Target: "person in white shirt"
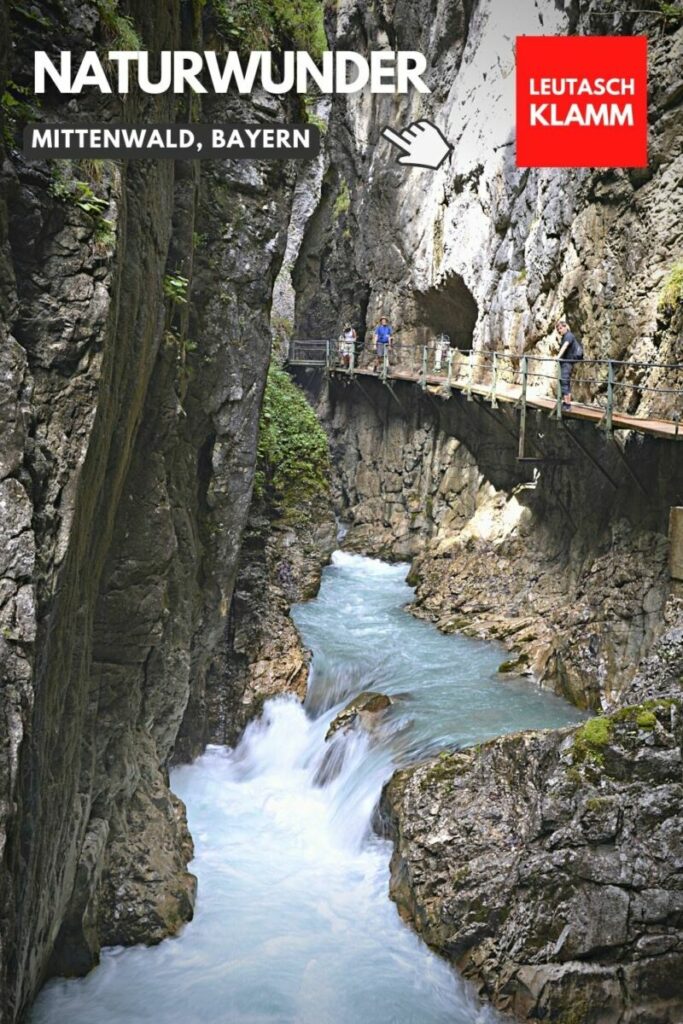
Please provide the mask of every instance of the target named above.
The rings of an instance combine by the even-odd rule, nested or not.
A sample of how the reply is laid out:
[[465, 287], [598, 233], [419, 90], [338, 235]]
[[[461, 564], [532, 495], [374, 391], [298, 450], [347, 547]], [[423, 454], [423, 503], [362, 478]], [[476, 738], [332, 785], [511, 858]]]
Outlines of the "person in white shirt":
[[342, 332], [340, 342], [340, 351], [342, 364], [344, 368], [349, 369], [351, 365], [351, 360], [355, 352], [355, 346], [357, 338], [357, 333], [351, 324], [347, 322]]

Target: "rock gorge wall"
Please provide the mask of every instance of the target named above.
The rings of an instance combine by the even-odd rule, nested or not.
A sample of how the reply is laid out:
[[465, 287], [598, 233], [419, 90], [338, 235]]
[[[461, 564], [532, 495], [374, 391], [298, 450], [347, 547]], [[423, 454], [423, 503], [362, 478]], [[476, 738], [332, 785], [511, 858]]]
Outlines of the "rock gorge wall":
[[666, 629], [681, 625], [683, 590], [668, 574], [668, 508], [681, 499], [683, 468], [676, 443], [632, 437], [626, 441], [610, 440], [591, 426], [576, 422], [559, 424], [544, 414], [531, 414], [526, 430], [531, 452], [542, 461], [530, 465], [517, 460], [519, 412], [503, 404], [496, 410], [456, 392], [448, 399], [396, 381], [392, 392], [378, 381], [363, 379], [360, 385], [332, 380], [320, 410], [329, 427], [335, 472], [335, 503], [350, 526], [344, 546], [384, 557], [413, 560], [411, 577], [418, 590], [413, 612], [436, 623], [443, 630], [502, 640], [517, 653], [506, 669], [530, 674], [579, 705], [599, 710], [625, 701], [638, 665]]
[[309, 522], [289, 523], [262, 499], [254, 498], [241, 550], [238, 571], [228, 622], [229, 640], [222, 665], [218, 664], [209, 679], [207, 690], [209, 733], [210, 742], [235, 745], [248, 722], [259, 715], [266, 700], [280, 694], [291, 694], [303, 700], [306, 695], [311, 654], [304, 646], [289, 613], [292, 604], [315, 597], [319, 589], [322, 571], [336, 546], [337, 526], [329, 501], [322, 496], [316, 501]]
[[[394, 776], [382, 797], [383, 824], [394, 841], [391, 890], [401, 912], [433, 946], [463, 969], [494, 1004], [520, 1017], [574, 1024], [673, 1024], [682, 1014], [680, 892], [681, 737], [678, 705], [683, 653], [683, 591], [667, 572], [668, 511], [683, 498], [682, 462], [677, 444], [623, 435], [614, 441], [588, 426], [533, 413], [527, 424], [527, 464], [517, 462], [518, 411], [420, 391], [412, 384], [332, 381], [326, 394], [308, 377], [331, 435], [339, 513], [351, 523], [345, 544], [360, 551], [413, 561], [411, 577], [418, 590], [414, 611], [445, 629], [501, 639], [517, 653], [505, 669], [531, 674], [582, 706], [610, 711], [581, 730], [506, 737], [471, 751], [448, 753]], [[554, 354], [553, 321], [564, 313], [582, 339], [587, 357], [680, 363], [683, 326], [681, 303], [660, 304], [661, 289], [683, 253], [681, 21], [656, 10], [644, 15], [627, 3], [510, 4], [404, 0], [367, 7], [356, 0], [340, 0], [329, 17], [340, 48], [420, 48], [428, 56], [431, 96], [339, 98], [332, 104], [328, 170], [295, 267], [297, 337], [335, 337], [347, 318], [366, 336], [382, 312], [396, 325], [398, 344], [408, 349], [445, 332], [456, 346], [514, 356]], [[519, 34], [648, 34], [649, 41], [650, 166], [645, 170], [521, 170], [514, 167], [513, 38]], [[400, 167], [380, 133], [426, 117], [440, 125], [455, 149], [437, 173]], [[677, 410], [668, 396], [631, 391], [627, 408], [670, 415]], [[665, 382], [661, 370], [620, 371], [625, 383], [653, 386]], [[601, 398], [600, 388], [584, 380], [578, 398]]]
[[[347, 318], [364, 334], [383, 312], [391, 318], [401, 345], [420, 344], [444, 331], [458, 347], [518, 354], [555, 352], [550, 339], [555, 317], [564, 313], [582, 338], [587, 356], [677, 363], [681, 355], [681, 325], [671, 323], [671, 311], [657, 314], [659, 290], [683, 252], [682, 137], [680, 66], [683, 55], [683, 29], [679, 18], [637, 12], [627, 0], [611, 3], [499, 3], [494, 0], [399, 0], [370, 6], [358, 0], [338, 0], [328, 19], [338, 48], [364, 50], [381, 47], [422, 50], [427, 58], [430, 95], [336, 97], [331, 107], [328, 155], [320, 205], [310, 221], [293, 276], [297, 292], [296, 337], [336, 337]], [[514, 37], [519, 34], [648, 34], [649, 43], [649, 168], [636, 170], [516, 169], [514, 159]], [[386, 124], [401, 128], [425, 116], [440, 126], [455, 149], [437, 172], [397, 165], [395, 149], [379, 134]], [[630, 397], [632, 407], [665, 411], [672, 399], [647, 393]], [[662, 382], [660, 370], [625, 377], [637, 384]]]
[[[368, 333], [382, 311], [393, 321], [403, 352], [446, 331], [455, 345], [514, 356], [557, 352], [551, 337], [555, 318], [564, 312], [583, 340], [586, 357], [679, 362], [683, 349], [683, 312], [680, 303], [661, 304], [659, 292], [683, 254], [683, 122], [678, 68], [683, 47], [682, 19], [638, 12], [628, 4], [500, 4], [404, 0], [369, 8], [356, 0], [342, 0], [329, 15], [329, 31], [341, 48], [419, 47], [427, 55], [429, 95], [335, 97], [331, 110], [328, 155], [320, 202], [307, 227], [294, 273], [298, 337], [336, 336], [346, 318]], [[519, 665], [583, 706], [604, 707], [617, 700], [658, 632], [680, 614], [679, 596], [668, 580], [666, 543], [668, 507], [683, 500], [676, 446], [633, 438], [614, 445], [580, 424], [557, 425], [534, 413], [525, 456], [540, 459], [538, 480], [516, 459], [517, 413], [454, 397], [447, 405], [431, 398], [417, 400], [396, 384], [394, 395], [364, 383], [365, 393], [332, 390], [330, 423], [337, 454], [340, 499], [354, 521], [348, 544], [397, 557], [416, 557], [417, 611], [447, 629], [464, 628], [480, 635], [503, 637], [521, 653]], [[519, 34], [647, 34], [649, 42], [649, 168], [641, 170], [517, 169], [514, 162], [514, 37]], [[455, 151], [437, 172], [397, 165], [395, 153], [380, 134], [385, 123], [401, 127], [426, 116], [442, 127]], [[631, 411], [676, 413], [674, 397], [645, 390], [619, 391]], [[680, 384], [663, 370], [639, 368], [617, 372], [638, 387]], [[585, 381], [574, 389], [580, 398], [601, 397], [600, 387]], [[585, 365], [574, 372], [578, 381], [595, 372]]]
[[[292, 182], [284, 165], [176, 164], [170, 161], [27, 166], [9, 144], [13, 125], [5, 123], [0, 211], [1, 319], [0, 423], [6, 443], [0, 456], [0, 656], [3, 676], [0, 769], [0, 834], [2, 838], [2, 1020], [13, 1021], [50, 972], [82, 973], [96, 962], [100, 943], [154, 942], [175, 931], [191, 914], [195, 881], [185, 868], [192, 851], [182, 807], [167, 788], [167, 764], [200, 751], [210, 731], [206, 687], [229, 642], [229, 613], [241, 538], [251, 498], [259, 410], [270, 349], [268, 305], [284, 247]], [[63, 3], [16, 4], [2, 11], [0, 71], [19, 106], [29, 91], [33, 50], [104, 48], [133, 27], [149, 50], [212, 47], [211, 24], [193, 4], [130, 3], [124, 8], [67, 0]], [[189, 116], [173, 97], [129, 96], [123, 112], [111, 98], [78, 99], [79, 117], [164, 123]], [[205, 101], [205, 119], [227, 121], [289, 120], [291, 112], [272, 98], [255, 94], [251, 99], [219, 98]], [[75, 116], [49, 94], [33, 119]]]

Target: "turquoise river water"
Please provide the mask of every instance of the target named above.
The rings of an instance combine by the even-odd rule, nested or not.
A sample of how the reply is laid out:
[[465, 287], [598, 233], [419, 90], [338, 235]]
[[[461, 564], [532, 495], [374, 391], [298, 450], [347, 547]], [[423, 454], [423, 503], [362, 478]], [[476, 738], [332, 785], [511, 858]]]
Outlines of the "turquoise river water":
[[[249, 727], [235, 750], [212, 746], [196, 763], [174, 770], [171, 785], [186, 803], [197, 854], [191, 867], [199, 881], [196, 916], [179, 937], [154, 948], [106, 949], [99, 967], [82, 980], [52, 980], [41, 993], [30, 1016], [31, 1024], [369, 1024], [492, 1024], [503, 1018], [477, 1002], [467, 985], [402, 922], [388, 896], [390, 844], [374, 835], [370, 823], [382, 786], [394, 767], [445, 746], [466, 745], [513, 730], [559, 726], [580, 720], [581, 713], [527, 681], [500, 677], [495, 672], [504, 655], [498, 647], [457, 636], [445, 636], [404, 610], [413, 593], [405, 582], [407, 568], [337, 551], [325, 572], [319, 597], [294, 609], [295, 622], [314, 655], [306, 706], [285, 697], [267, 703], [262, 719]], [[353, 695], [370, 688], [396, 697], [383, 728], [373, 739], [352, 732], [335, 740], [333, 772], [325, 733], [333, 717]]]

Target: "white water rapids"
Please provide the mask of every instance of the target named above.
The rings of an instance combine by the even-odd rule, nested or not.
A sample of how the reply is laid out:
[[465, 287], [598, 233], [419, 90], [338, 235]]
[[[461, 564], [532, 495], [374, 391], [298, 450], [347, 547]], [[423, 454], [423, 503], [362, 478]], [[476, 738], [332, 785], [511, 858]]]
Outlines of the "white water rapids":
[[[100, 966], [84, 979], [51, 981], [41, 992], [30, 1017], [32, 1024], [409, 1024], [488, 1024], [502, 1019], [489, 1008], [481, 1008], [464, 982], [402, 923], [388, 896], [390, 844], [372, 834], [371, 819], [383, 784], [395, 766], [442, 745], [472, 742], [523, 727], [559, 726], [578, 719], [577, 711], [522, 679], [501, 681], [494, 674], [502, 652], [489, 645], [442, 633], [404, 612], [413, 591], [404, 583], [406, 568], [338, 552], [326, 572], [319, 597], [293, 611], [296, 622], [315, 659], [305, 709], [290, 698], [268, 702], [262, 720], [251, 724], [235, 751], [212, 746], [196, 763], [173, 771], [172, 786], [186, 803], [197, 854], [192, 866], [199, 880], [196, 916], [179, 937], [156, 947], [106, 950]], [[333, 779], [316, 777], [330, 745], [323, 740], [330, 721], [350, 697], [367, 688], [396, 697], [378, 742], [356, 732], [335, 741], [342, 768]]]

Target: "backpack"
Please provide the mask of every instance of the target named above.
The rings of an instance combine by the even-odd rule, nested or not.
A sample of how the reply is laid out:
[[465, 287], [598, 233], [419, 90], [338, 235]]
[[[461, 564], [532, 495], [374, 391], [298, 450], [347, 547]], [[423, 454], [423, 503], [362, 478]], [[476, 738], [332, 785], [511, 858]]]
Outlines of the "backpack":
[[571, 359], [574, 361], [581, 361], [584, 357], [584, 352], [583, 347], [580, 341], [575, 337], [572, 346]]

